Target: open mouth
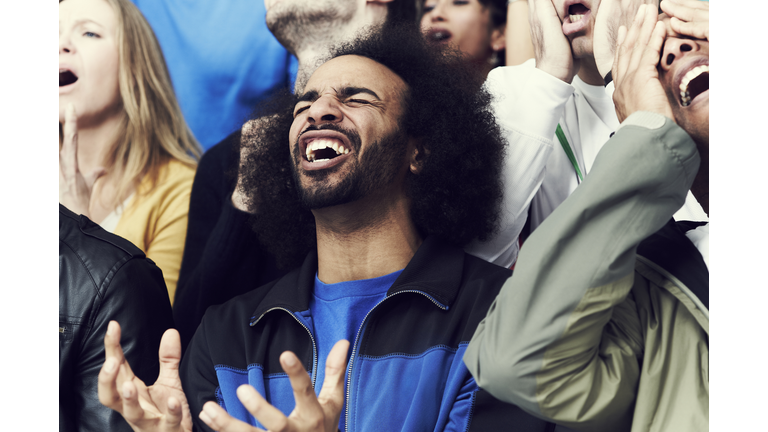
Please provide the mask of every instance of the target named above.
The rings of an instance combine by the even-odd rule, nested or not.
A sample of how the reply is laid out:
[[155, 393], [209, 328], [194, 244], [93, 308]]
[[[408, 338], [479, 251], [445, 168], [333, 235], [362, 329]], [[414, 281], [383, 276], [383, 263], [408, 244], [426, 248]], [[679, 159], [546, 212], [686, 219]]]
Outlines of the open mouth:
[[709, 89], [709, 65], [700, 65], [693, 68], [685, 74], [681, 80], [679, 87], [680, 91], [680, 102], [683, 107], [689, 106], [695, 98]]
[[431, 42], [440, 43], [449, 40], [452, 36], [451, 32], [445, 29], [439, 28], [433, 28], [428, 31], [426, 35], [427, 40]]
[[338, 140], [319, 138], [311, 141], [306, 144], [306, 158], [310, 163], [328, 161], [342, 155], [349, 153], [349, 149], [346, 149]]
[[587, 7], [580, 3], [571, 5], [568, 9], [568, 17], [571, 23], [574, 23], [582, 20], [585, 16], [590, 10]]
[[70, 71], [66, 69], [60, 69], [59, 74], [59, 85], [60, 87], [69, 85], [74, 83], [79, 79], [76, 75]]

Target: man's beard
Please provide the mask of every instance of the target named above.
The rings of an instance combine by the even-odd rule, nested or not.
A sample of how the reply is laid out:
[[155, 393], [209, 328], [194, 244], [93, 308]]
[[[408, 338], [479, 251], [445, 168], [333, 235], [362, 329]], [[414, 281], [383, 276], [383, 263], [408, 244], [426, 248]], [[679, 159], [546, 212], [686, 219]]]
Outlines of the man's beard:
[[[330, 124], [323, 127], [312, 129], [333, 130], [345, 134], [349, 139], [354, 150], [353, 157], [344, 163], [325, 170], [313, 171], [304, 171], [304, 176], [312, 181], [312, 187], [306, 188], [302, 185], [298, 170], [303, 159], [300, 155], [298, 143], [294, 144], [293, 165], [293, 175], [302, 207], [309, 209], [316, 209], [350, 203], [370, 195], [392, 183], [403, 165], [408, 141], [406, 134], [400, 128], [368, 146], [360, 158], [361, 141], [358, 133]], [[348, 170], [348, 174], [336, 184], [330, 184], [330, 176], [335, 172], [342, 169]]]
[[332, 35], [338, 30], [339, 26], [345, 24], [351, 20], [356, 10], [355, 4], [348, 0], [284, 0], [267, 11], [267, 26], [279, 42], [287, 49], [293, 53], [300, 51], [300, 47], [308, 43], [333, 43]]

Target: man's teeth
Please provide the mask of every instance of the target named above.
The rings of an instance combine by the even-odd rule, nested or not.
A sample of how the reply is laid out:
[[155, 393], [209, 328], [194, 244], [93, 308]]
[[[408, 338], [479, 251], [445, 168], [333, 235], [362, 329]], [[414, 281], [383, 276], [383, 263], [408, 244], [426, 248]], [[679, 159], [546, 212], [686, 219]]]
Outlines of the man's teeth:
[[334, 150], [337, 156], [349, 153], [349, 150], [337, 141], [331, 140], [318, 139], [309, 143], [306, 148], [306, 156], [309, 162], [317, 162], [331, 160], [327, 158], [317, 159], [316, 158], [315, 152], [325, 149], [330, 149]]
[[702, 65], [694, 68], [687, 72], [683, 78], [681, 82], [679, 87], [682, 106], [687, 106], [691, 103], [691, 98], [688, 90], [688, 86], [691, 81], [703, 73], [709, 73], [709, 65]]
[[569, 15], [571, 23], [579, 21], [586, 15], [582, 14], [579, 14], [575, 15], [571, 14], [572, 15]]

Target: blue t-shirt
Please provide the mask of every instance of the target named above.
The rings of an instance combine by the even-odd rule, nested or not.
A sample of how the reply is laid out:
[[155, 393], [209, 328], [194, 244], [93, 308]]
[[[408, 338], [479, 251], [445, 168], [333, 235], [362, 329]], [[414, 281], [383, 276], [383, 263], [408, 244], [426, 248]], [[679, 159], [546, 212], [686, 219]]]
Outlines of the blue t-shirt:
[[257, 104], [279, 88], [292, 87], [299, 63], [274, 37], [266, 26], [264, 1], [240, 0], [221, 0], [202, 2], [191, 2], [187, 0], [132, 0], [148, 21], [160, 43], [178, 101], [186, 121], [196, 138], [204, 149], [208, 149], [242, 126]]
[[[317, 377], [315, 381], [315, 390], [318, 396], [321, 390], [324, 377], [326, 359], [333, 345], [340, 340], [345, 339], [350, 342], [350, 348], [347, 354], [347, 361], [349, 360], [354, 342], [361, 325], [368, 312], [378, 303], [385, 298], [388, 290], [402, 272], [401, 270], [376, 278], [342, 282], [334, 284], [326, 284], [319, 280], [316, 274], [314, 289], [309, 305], [318, 353]], [[345, 410], [342, 410], [339, 428], [343, 432], [345, 428]], [[347, 381], [345, 371], [345, 399]]]

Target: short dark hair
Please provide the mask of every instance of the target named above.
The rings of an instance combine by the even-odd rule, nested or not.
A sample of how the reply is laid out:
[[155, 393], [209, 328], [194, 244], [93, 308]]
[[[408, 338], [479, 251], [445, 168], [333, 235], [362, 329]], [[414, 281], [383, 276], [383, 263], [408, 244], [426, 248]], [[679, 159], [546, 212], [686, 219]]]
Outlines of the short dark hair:
[[[387, 24], [332, 49], [329, 59], [347, 55], [363, 56], [384, 65], [400, 77], [408, 86], [401, 126], [407, 136], [417, 139], [420, 154], [425, 155], [419, 174], [407, 173], [406, 189], [411, 202], [411, 218], [422, 236], [436, 235], [458, 246], [463, 246], [473, 239], [487, 240], [497, 228], [503, 191], [501, 172], [505, 143], [490, 106], [491, 96], [480, 84], [476, 71], [462, 60], [461, 53], [426, 42], [416, 25]], [[261, 125], [243, 137], [243, 146], [250, 146], [242, 165], [243, 185], [248, 205], [256, 214], [253, 225], [262, 243], [284, 267], [298, 265], [309, 250], [316, 245], [314, 218], [310, 210], [301, 207], [292, 175], [288, 138], [296, 96], [283, 93], [277, 100], [277, 108], [266, 111], [273, 115], [260, 118]]]

